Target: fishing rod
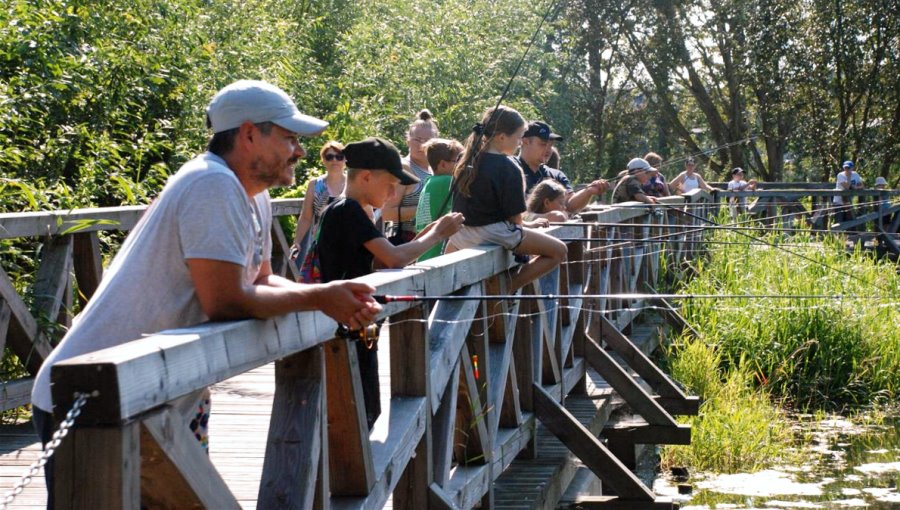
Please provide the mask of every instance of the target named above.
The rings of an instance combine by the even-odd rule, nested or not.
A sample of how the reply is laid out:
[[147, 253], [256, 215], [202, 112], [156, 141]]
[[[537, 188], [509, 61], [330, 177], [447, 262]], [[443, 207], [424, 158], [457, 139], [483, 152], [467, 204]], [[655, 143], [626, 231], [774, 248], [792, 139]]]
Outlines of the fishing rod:
[[782, 294], [666, 294], [644, 293], [616, 293], [612, 294], [530, 294], [526, 295], [508, 294], [484, 295], [449, 295], [435, 296], [413, 295], [395, 295], [375, 294], [371, 296], [377, 303], [384, 304], [403, 302], [474, 301], [536, 300], [581, 299], [611, 299], [634, 300], [671, 299], [689, 300], [710, 299], [777, 299], [800, 300], [874, 300], [887, 299], [880, 296], [860, 295], [822, 294], [798, 294], [794, 295]]

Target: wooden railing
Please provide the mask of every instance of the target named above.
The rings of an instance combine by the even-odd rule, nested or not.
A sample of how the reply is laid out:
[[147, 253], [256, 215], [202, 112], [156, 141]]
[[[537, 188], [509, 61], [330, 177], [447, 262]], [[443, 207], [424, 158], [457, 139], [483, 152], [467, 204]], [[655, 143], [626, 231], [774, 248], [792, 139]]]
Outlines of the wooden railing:
[[[259, 508], [381, 507], [391, 494], [396, 508], [470, 508], [490, 499], [492, 483], [517, 456], [534, 456], [538, 423], [550, 430], [617, 495], [603, 500], [632, 508], [671, 508], [671, 503], [657, 498], [632, 472], [635, 443], [689, 443], [691, 430], [676, 423], [672, 415], [697, 413], [698, 399], [687, 396], [627, 339], [627, 327], [646, 304], [660, 306], [677, 319], [677, 314], [662, 299], [626, 300], [614, 295], [650, 291], [657, 283], [661, 256], [674, 263], [693, 254], [700, 233], [680, 233], [685, 225], [701, 226], [699, 219], [678, 212], [687, 203], [692, 215], [703, 216], [715, 205], [708, 194], [697, 190], [650, 210], [632, 203], [587, 211], [582, 224], [554, 227], [549, 233], [568, 242], [568, 262], [525, 290], [523, 294], [608, 295], [594, 298], [440, 301], [433, 304], [395, 303], [384, 307], [389, 331], [391, 393], [390, 408], [376, 425], [385, 441], [369, 441], [353, 340], [334, 336], [337, 324], [319, 312], [293, 313], [266, 321], [252, 320], [206, 324], [165, 332], [55, 364], [52, 374], [56, 413], [66, 413], [78, 391], [94, 395], [57, 453], [57, 500], [62, 508], [140, 508], [142, 499], [148, 506], [238, 508], [237, 501], [171, 405], [178, 398], [275, 360], [276, 387], [259, 495]], [[505, 294], [514, 262], [508, 251], [496, 247], [465, 250], [394, 271], [381, 271], [363, 278], [382, 294], [468, 295]], [[52, 296], [63, 296], [73, 284], [65, 278], [73, 264], [78, 289], [95, 288], [100, 276], [97, 230], [113, 227], [98, 221], [82, 221], [78, 233], [66, 232], [72, 221], [110, 219], [99, 212], [78, 211], [68, 215], [36, 215], [28, 227], [15, 218], [0, 217], [10, 236], [49, 234], [60, 253], [46, 256], [40, 267], [53, 263]], [[578, 424], [561, 404], [571, 392], [583, 392], [588, 366], [600, 373], [644, 421], [607, 434], [609, 448]], [[4, 291], [4, 302], [19, 300], [9, 323], [21, 342], [48, 344], [19, 297]], [[275, 221], [273, 265], [283, 274], [291, 269], [285, 258], [287, 239]], [[126, 231], [138, 220], [139, 208], [117, 210], [118, 227]], [[275, 215], [297, 213], [298, 202], [276, 202]], [[648, 235], [677, 234], [662, 244], [644, 243]], [[625, 368], [600, 344], [601, 340], [629, 365]], [[630, 374], [634, 370], [653, 390], [649, 392]], [[142, 464], [142, 453], [164, 461]], [[481, 377], [473, 367], [473, 354], [478, 356]]]
[[[747, 212], [770, 223], [789, 227], [793, 223], [802, 223], [814, 229], [828, 229], [838, 231], [869, 231], [889, 233], [897, 233], [900, 227], [900, 190], [878, 190], [870, 189], [839, 191], [832, 189], [821, 189], [820, 185], [808, 185], [802, 188], [792, 183], [760, 183], [760, 190], [737, 192], [720, 190], [713, 193], [723, 205], [742, 200], [746, 204], [734, 208], [734, 212]], [[841, 221], [837, 221], [835, 213], [844, 211], [851, 213]], [[833, 200], [837, 195], [843, 198], [843, 205], [834, 205]]]

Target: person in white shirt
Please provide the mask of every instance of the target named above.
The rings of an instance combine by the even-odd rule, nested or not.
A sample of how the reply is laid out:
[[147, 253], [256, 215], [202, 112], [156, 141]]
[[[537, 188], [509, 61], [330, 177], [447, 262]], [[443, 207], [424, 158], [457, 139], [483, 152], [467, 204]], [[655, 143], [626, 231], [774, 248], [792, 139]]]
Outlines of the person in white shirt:
[[[860, 176], [854, 169], [855, 165], [852, 161], [845, 161], [842, 166], [842, 171], [837, 174], [835, 191], [855, 190], [863, 188], [863, 182]], [[852, 205], [852, 198], [845, 202], [843, 196], [834, 196], [833, 203], [835, 207], [835, 222], [840, 222], [849, 220], [853, 218], [851, 207]]]
[[[755, 191], [758, 182], [754, 179], [747, 181], [744, 180], [744, 170], [739, 167], [735, 167], [731, 172], [732, 180], [728, 182], [727, 189], [729, 191]], [[746, 200], [744, 197], [731, 199], [732, 214], [735, 215], [744, 211]]]
[[688, 157], [685, 161], [685, 170], [676, 176], [669, 184], [670, 188], [680, 193], [685, 193], [699, 188], [711, 193], [713, 190], [700, 175], [695, 172], [696, 164], [693, 157]]

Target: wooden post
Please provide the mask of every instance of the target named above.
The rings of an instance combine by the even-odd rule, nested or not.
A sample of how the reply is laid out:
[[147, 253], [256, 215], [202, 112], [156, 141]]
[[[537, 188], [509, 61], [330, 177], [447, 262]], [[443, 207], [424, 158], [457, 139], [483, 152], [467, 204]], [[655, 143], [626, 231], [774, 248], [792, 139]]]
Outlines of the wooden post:
[[[430, 380], [428, 370], [431, 356], [425, 321], [426, 314], [424, 307], [419, 306], [393, 316], [390, 327], [391, 397], [413, 396], [430, 397]], [[415, 456], [409, 460], [393, 492], [393, 507], [400, 509], [427, 509], [429, 497], [429, 487], [433, 480], [432, 412], [426, 412], [425, 431], [415, 450]]]
[[[303, 509], [311, 508], [317, 491], [328, 495], [328, 473], [327, 459], [324, 455], [321, 430], [325, 423], [326, 410], [324, 380], [324, 360], [322, 347], [316, 347], [277, 361], [275, 367], [275, 390], [264, 462], [258, 497], [258, 507], [264, 508]], [[319, 471], [324, 471], [325, 476], [319, 477]]]
[[326, 363], [328, 432], [329, 436], [328, 445], [330, 473], [330, 483], [332, 495], [347, 496], [366, 496], [375, 484], [375, 478], [371, 447], [369, 439], [355, 344], [350, 339], [336, 338], [325, 344], [324, 349]]
[[102, 256], [97, 232], [74, 233], [73, 258], [73, 265], [78, 288], [78, 295], [79, 301], [83, 307], [92, 296], [98, 287], [102, 278]]
[[55, 510], [71, 509], [98, 510], [107, 509], [140, 510], [140, 434], [138, 422], [131, 422], [120, 427], [96, 428], [73, 428], [55, 453]]

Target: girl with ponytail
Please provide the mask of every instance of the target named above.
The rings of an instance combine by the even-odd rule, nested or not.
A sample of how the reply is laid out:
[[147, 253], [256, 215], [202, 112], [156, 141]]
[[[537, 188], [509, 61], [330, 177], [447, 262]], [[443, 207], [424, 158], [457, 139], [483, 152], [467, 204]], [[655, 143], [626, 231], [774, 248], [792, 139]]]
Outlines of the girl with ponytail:
[[520, 256], [537, 255], [522, 267], [510, 280], [510, 292], [517, 290], [529, 282], [542, 276], [558, 266], [565, 258], [567, 249], [564, 243], [531, 227], [548, 225], [546, 218], [523, 224], [523, 214], [526, 210], [523, 172], [513, 156], [526, 129], [526, 121], [516, 110], [502, 105], [485, 111], [481, 123], [477, 125], [467, 140], [465, 151], [454, 172], [453, 211], [462, 213], [465, 218], [463, 228], [449, 239], [446, 253], [483, 244], [495, 244], [505, 247]]

